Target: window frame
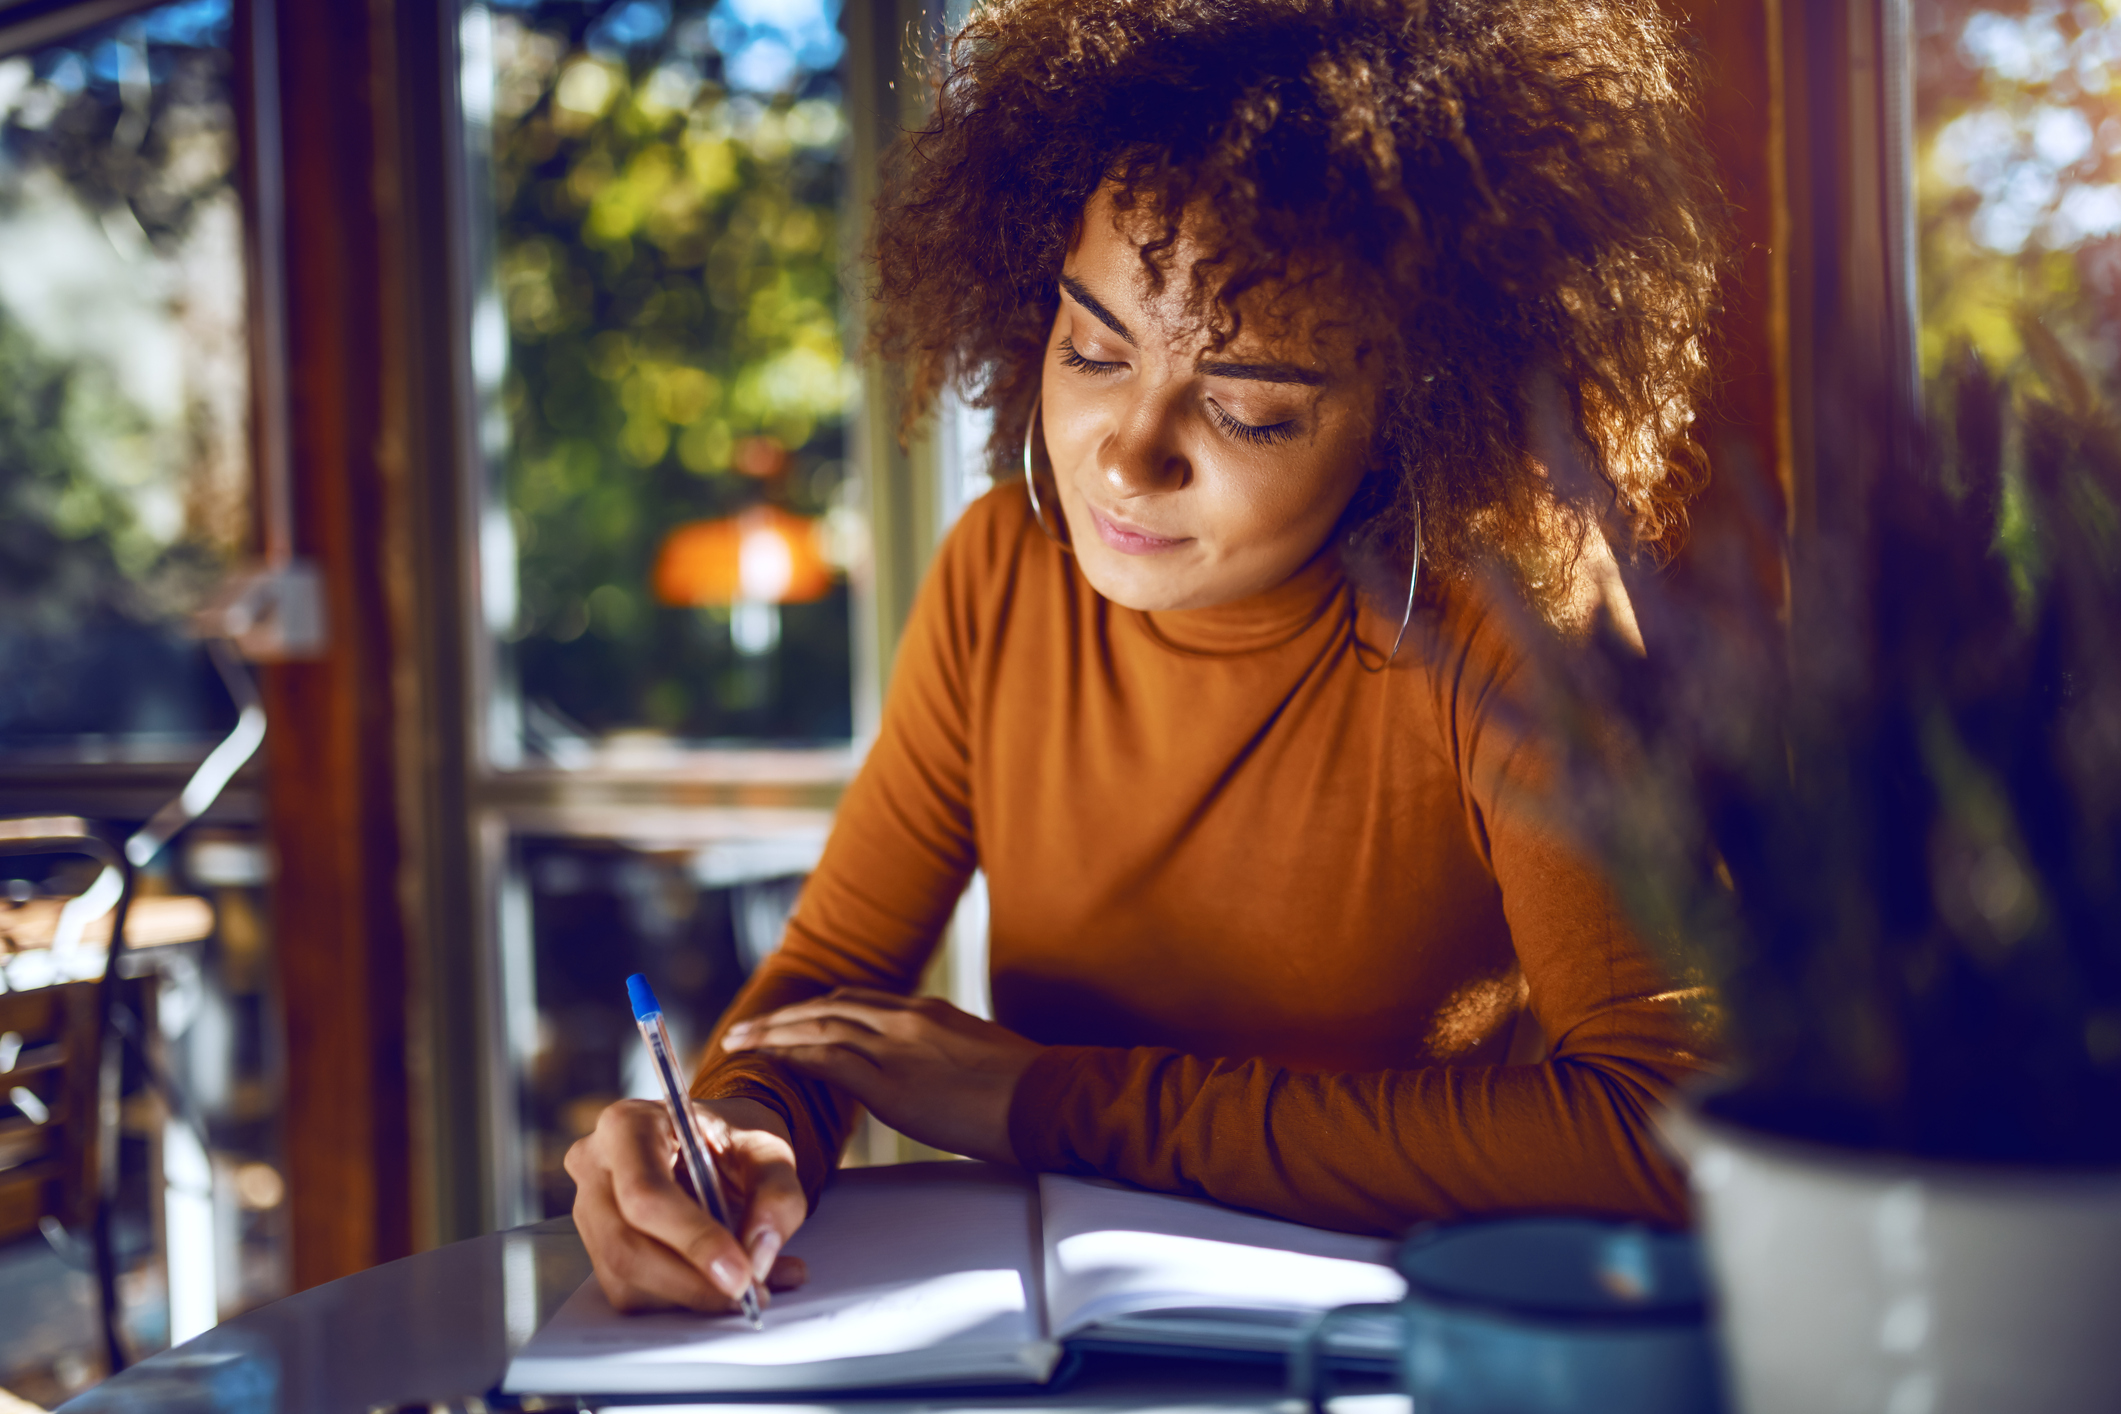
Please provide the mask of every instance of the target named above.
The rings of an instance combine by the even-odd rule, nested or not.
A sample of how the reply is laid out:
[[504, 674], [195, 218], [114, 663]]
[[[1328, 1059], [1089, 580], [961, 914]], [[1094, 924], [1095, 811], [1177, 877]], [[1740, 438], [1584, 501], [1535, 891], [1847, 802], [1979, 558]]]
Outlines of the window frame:
[[[1783, 384], [1784, 451], [1781, 476], [1786, 492], [1791, 553], [1806, 554], [1824, 527], [1862, 524], [1870, 466], [1905, 449], [1899, 442], [1918, 425], [1921, 406], [1915, 276], [1911, 0], [1769, 0], [1777, 102], [1774, 122], [1779, 172], [1777, 203], [1777, 361]], [[1791, 605], [1793, 628], [1809, 613], [1834, 613], [1832, 605]]]
[[[485, 537], [476, 530], [498, 500], [498, 465], [478, 432], [483, 395], [471, 360], [476, 302], [491, 297], [490, 230], [479, 200], [484, 139], [463, 105], [464, 18], [478, 0], [443, 0], [445, 53], [440, 146], [452, 155], [446, 172], [449, 263], [459, 282], [447, 303], [456, 406], [454, 533], [429, 533], [430, 578], [458, 608], [460, 652], [454, 670], [443, 654], [429, 654], [429, 665], [457, 709], [432, 721], [428, 732], [461, 772], [427, 811], [474, 883], [429, 925], [439, 934], [475, 938], [476, 960], [430, 972], [429, 1016], [476, 1016], [475, 1091], [452, 1101], [479, 1114], [476, 1126], [429, 1126], [433, 1188], [459, 1195], [437, 1238], [515, 1225], [538, 1217], [516, 1084], [533, 1042], [521, 1026], [534, 994], [527, 907], [514, 894], [510, 840], [519, 836], [570, 837], [700, 850], [747, 838], [821, 838], [876, 729], [890, 663], [921, 576], [955, 507], [945, 492], [943, 442], [932, 430], [900, 445], [898, 390], [882, 362], [868, 359], [847, 425], [848, 459], [863, 488], [871, 552], [850, 583], [855, 733], [844, 745], [689, 748], [647, 769], [604, 759], [574, 770], [543, 763], [505, 764], [494, 737], [500, 654], [481, 614]], [[922, 87], [902, 70], [903, 47], [886, 39], [911, 29], [937, 34], [947, 11], [919, 0], [854, 0], [842, 9], [844, 91], [848, 114], [845, 264], [863, 236], [887, 133], [919, 118]], [[858, 308], [847, 317], [850, 358], [859, 357], [862, 335]], [[464, 1055], [461, 1039], [434, 1034], [427, 1044]]]

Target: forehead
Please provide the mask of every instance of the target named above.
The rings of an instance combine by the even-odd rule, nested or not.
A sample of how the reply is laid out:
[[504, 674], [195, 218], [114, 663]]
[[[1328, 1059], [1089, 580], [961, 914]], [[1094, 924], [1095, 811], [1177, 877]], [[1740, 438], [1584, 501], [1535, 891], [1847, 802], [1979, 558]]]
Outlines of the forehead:
[[1211, 222], [1201, 210], [1189, 210], [1169, 244], [1164, 216], [1147, 201], [1120, 207], [1115, 186], [1107, 182], [1087, 202], [1064, 264], [1064, 270], [1125, 321], [1137, 342], [1147, 338], [1174, 345], [1266, 347], [1285, 354], [1307, 351], [1335, 363], [1355, 356], [1358, 348], [1357, 321], [1345, 285], [1317, 258], [1293, 252], [1281, 272], [1247, 285], [1232, 303], [1221, 298], [1233, 266], [1227, 256], [1219, 256]]

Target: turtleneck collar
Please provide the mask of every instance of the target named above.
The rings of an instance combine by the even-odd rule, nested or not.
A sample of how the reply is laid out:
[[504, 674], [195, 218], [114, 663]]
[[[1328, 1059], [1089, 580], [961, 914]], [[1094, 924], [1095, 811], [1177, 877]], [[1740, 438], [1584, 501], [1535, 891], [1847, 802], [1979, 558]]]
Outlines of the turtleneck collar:
[[1243, 599], [1203, 609], [1134, 612], [1149, 636], [1177, 652], [1206, 656], [1223, 656], [1263, 651], [1295, 640], [1335, 607], [1348, 584], [1337, 547], [1330, 543], [1301, 568], [1278, 585]]

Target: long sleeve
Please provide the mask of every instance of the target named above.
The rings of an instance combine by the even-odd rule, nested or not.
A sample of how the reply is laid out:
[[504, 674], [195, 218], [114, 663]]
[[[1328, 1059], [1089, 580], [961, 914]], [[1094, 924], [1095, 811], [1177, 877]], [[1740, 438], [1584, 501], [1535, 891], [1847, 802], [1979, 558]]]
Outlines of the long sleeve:
[[967, 610], [979, 592], [980, 566], [966, 563], [975, 526], [960, 525], [924, 584], [903, 637], [877, 740], [843, 798], [818, 868], [806, 883], [781, 944], [741, 991], [710, 1038], [691, 1091], [699, 1099], [751, 1097], [779, 1112], [791, 1130], [803, 1183], [813, 1200], [836, 1162], [855, 1116], [852, 1104], [830, 1085], [803, 1078], [767, 1057], [722, 1052], [720, 1037], [734, 1023], [847, 985], [912, 993], [975, 865], [966, 764], [967, 736], [964, 662], [976, 648], [977, 627]]
[[[1011, 1113], [1011, 1138], [1022, 1162], [1036, 1168], [1090, 1172], [1319, 1224], [1360, 1231], [1397, 1232], [1418, 1221], [1484, 1213], [1560, 1210], [1673, 1221], [1685, 1213], [1682, 1180], [1653, 1135], [1653, 1112], [1674, 1087], [1709, 1064], [1698, 999], [1681, 991], [1621, 921], [1596, 871], [1540, 817], [1541, 758], [1511, 707], [1524, 666], [1489, 623], [1461, 604], [1448, 612], [1422, 668], [1429, 676], [1435, 732], [1457, 780], [1465, 833], [1497, 890], [1530, 1009], [1549, 1045], [1541, 1064], [1440, 1064], [1357, 1070], [1298, 1068], [1259, 1058], [1203, 1056], [1168, 1047], [1058, 1046], [1045, 1051], [1020, 1084]], [[1428, 1022], [1408, 1015], [1410, 1032]]]
[[1051, 1047], [1019, 1083], [1011, 1114], [1011, 1139], [1021, 1162], [1038, 1169], [1094, 1173], [1158, 1190], [1192, 1194], [1305, 1222], [1357, 1231], [1395, 1233], [1423, 1220], [1508, 1212], [1567, 1211], [1676, 1222], [1685, 1211], [1680, 1175], [1655, 1145], [1652, 1113], [1674, 1086], [1703, 1067], [1695, 1024], [1657, 976], [1619, 948], [1574, 965], [1526, 964], [1538, 1010], [1565, 1028], [1547, 1061], [1529, 1065], [1431, 1066], [1366, 1072], [1310, 1073], [1258, 1059], [1209, 1059], [1166, 1048]]
[[[1255, 601], [1153, 616], [1105, 602], [1038, 530], [1019, 488], [1003, 488], [970, 507], [946, 544], [908, 622], [878, 740], [849, 793], [783, 942], [730, 1009], [737, 1020], [848, 984], [911, 992], [973, 867], [989, 877], [995, 1019], [1046, 1047], [1017, 1087], [1009, 1138], [1027, 1167], [1093, 1173], [1349, 1230], [1397, 1231], [1418, 1220], [1477, 1212], [1560, 1210], [1671, 1219], [1683, 1210], [1682, 1186], [1651, 1131], [1654, 1107], [1708, 1060], [1697, 1012], [1623, 925], [1596, 873], [1540, 816], [1541, 755], [1515, 711], [1523, 660], [1469, 597], [1437, 596], [1429, 651], [1408, 653], [1387, 673], [1366, 672], [1351, 629], [1378, 639], [1329, 555]], [[716, 1033], [693, 1093], [757, 1098], [787, 1118], [813, 1196], [835, 1163], [853, 1113], [844, 1097], [762, 1058], [721, 1053]], [[1515, 1032], [1544, 1035], [1544, 1060], [1512, 1065]]]

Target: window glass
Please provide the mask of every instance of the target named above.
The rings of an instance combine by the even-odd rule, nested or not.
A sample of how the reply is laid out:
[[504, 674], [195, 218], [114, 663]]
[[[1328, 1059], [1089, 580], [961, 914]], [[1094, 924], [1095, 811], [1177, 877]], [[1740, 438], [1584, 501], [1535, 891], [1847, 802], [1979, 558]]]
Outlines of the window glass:
[[243, 210], [236, 185], [229, 0], [186, 0], [91, 29], [38, 49], [0, 57], [0, 373], [0, 753], [143, 754], [224, 734], [235, 715], [203, 654], [184, 632], [187, 619], [251, 541]]
[[496, 485], [481, 537], [485, 615], [498, 649], [494, 755], [584, 763], [615, 742], [820, 742], [851, 736], [850, 621], [846, 572], [861, 546], [846, 470], [843, 421], [855, 376], [843, 353], [839, 287], [843, 107], [835, 71], [842, 49], [834, 0], [496, 1], [465, 16], [465, 102], [478, 190], [490, 194], [487, 289], [473, 315], [473, 368], [487, 399], [483, 436]]
[[1998, 372], [2010, 374], [2023, 356], [2020, 316], [2033, 315], [2087, 366], [2112, 378], [2121, 365], [2121, 0], [2046, 0], [1985, 6], [1977, 0], [1915, 0], [1917, 160], [1922, 366], [1934, 379], [1955, 347], [1970, 344]]
[[566, 1150], [591, 1130], [604, 1107], [623, 1096], [660, 1100], [661, 1092], [633, 1018], [624, 982], [634, 972], [648, 976], [687, 1070], [713, 1025], [756, 965], [777, 946], [806, 871], [815, 863], [823, 822], [815, 832], [776, 839], [729, 840], [707, 845], [652, 845], [580, 838], [522, 838], [513, 847], [507, 885], [528, 935], [534, 1026], [519, 1093], [527, 1149], [524, 1218], [559, 1216], [571, 1212], [575, 1187], [563, 1168]]

